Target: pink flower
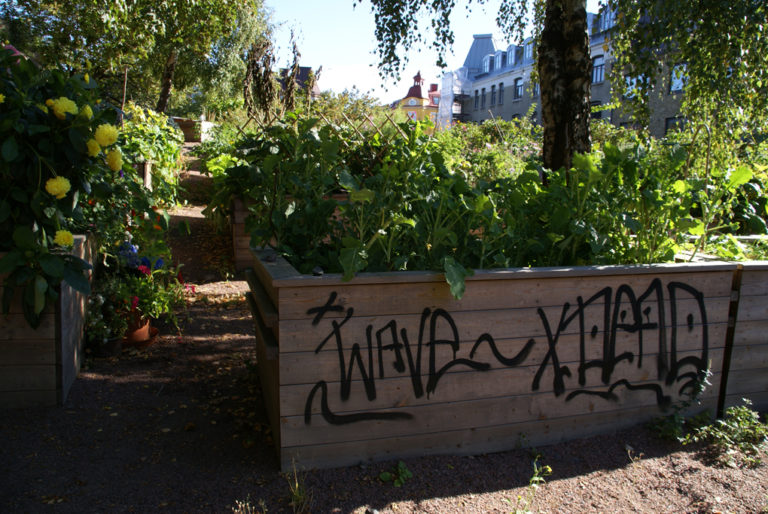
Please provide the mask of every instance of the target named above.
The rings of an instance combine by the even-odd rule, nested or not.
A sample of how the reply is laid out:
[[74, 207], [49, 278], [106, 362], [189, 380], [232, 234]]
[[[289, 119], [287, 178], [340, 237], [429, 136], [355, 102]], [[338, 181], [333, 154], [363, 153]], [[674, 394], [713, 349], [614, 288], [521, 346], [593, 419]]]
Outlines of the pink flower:
[[131, 306], [132, 310], [134, 310], [137, 308], [139, 301], [139, 300], [138, 296], [133, 296]]
[[143, 265], [139, 265], [141, 266], [138, 266], [138, 270], [148, 276], [151, 274], [151, 271], [148, 266]]
[[189, 293], [194, 294], [196, 293], [196, 289], [195, 285], [187, 284], [185, 284], [185, 291]]

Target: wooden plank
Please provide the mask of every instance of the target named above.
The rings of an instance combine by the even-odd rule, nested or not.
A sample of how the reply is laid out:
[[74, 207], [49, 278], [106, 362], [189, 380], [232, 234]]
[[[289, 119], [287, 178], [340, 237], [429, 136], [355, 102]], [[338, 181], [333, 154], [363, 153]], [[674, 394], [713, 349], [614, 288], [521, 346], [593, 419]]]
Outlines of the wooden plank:
[[14, 366], [0, 366], [0, 391], [49, 390], [57, 390], [57, 385], [56, 366], [46, 365], [18, 365]]
[[[321, 380], [330, 382], [338, 379], [341, 369], [354, 380], [361, 380], [361, 364], [368, 375], [369, 359], [367, 345], [361, 345], [360, 360], [352, 365], [352, 348], [344, 348], [342, 358], [333, 341], [325, 349], [317, 353], [310, 351], [306, 352], [280, 353], [280, 369], [282, 385], [301, 384], [313, 384]], [[416, 341], [411, 341], [411, 361], [404, 347], [399, 349], [400, 357], [394, 348], [386, 349], [393, 341], [385, 339], [380, 354], [375, 341], [371, 354], [370, 363], [375, 377], [411, 376], [411, 369], [421, 368], [421, 377], [429, 374], [431, 348], [425, 344], [421, 350], [421, 359]], [[451, 363], [456, 359], [464, 359], [486, 365], [491, 369], [503, 369], [507, 367], [494, 353], [489, 342], [481, 342], [473, 354], [474, 341], [460, 342], [455, 355], [452, 348], [446, 345], [435, 349], [435, 371]], [[546, 339], [536, 341], [528, 348], [527, 353], [521, 353], [526, 349], [529, 338], [495, 339], [496, 352], [503, 358], [508, 360], [520, 356], [520, 360], [515, 367], [532, 366], [539, 367], [549, 352], [549, 345]], [[658, 340], [645, 339], [643, 344], [642, 363], [636, 335], [625, 333], [617, 336], [614, 355], [621, 355], [628, 351], [632, 356], [631, 366], [636, 367], [639, 362], [644, 369], [655, 370], [659, 348]], [[567, 365], [574, 374], [581, 363], [581, 348], [579, 336], [571, 334], [559, 338], [554, 350], [560, 365]], [[602, 341], [586, 338], [583, 355], [585, 362], [602, 360], [606, 358]], [[724, 323], [709, 330], [710, 340], [709, 352], [712, 356], [723, 349], [723, 337], [727, 328]], [[678, 342], [676, 351], [686, 355], [701, 354], [701, 341], [685, 340]], [[457, 365], [449, 369], [449, 373], [470, 369], [469, 365]], [[667, 359], [671, 361], [669, 341], [667, 341]], [[718, 345], [714, 344], [717, 335], [721, 336]]]
[[768, 269], [763, 269], [756, 266], [748, 266], [746, 264], [742, 273], [741, 296], [768, 296]]
[[[568, 277], [530, 280], [472, 282], [467, 284], [466, 292], [460, 301], [453, 298], [446, 282], [433, 283], [358, 285], [349, 284], [309, 288], [305, 287], [281, 287], [278, 307], [281, 319], [306, 319], [308, 310], [325, 305], [332, 297], [334, 305], [355, 309], [355, 313], [360, 316], [411, 313], [418, 313], [426, 307], [450, 310], [468, 310], [477, 311], [542, 306], [563, 305], [566, 301], [575, 306], [581, 297], [586, 304], [603, 305], [606, 301], [628, 303], [634, 300], [626, 297], [626, 286], [639, 298], [653, 285], [655, 277], [641, 276], [612, 276], [608, 277], [591, 277], [584, 280]], [[682, 282], [696, 288], [707, 298], [730, 298], [732, 273], [700, 274], [674, 275], [660, 277], [661, 293], [666, 301], [670, 299], [668, 285], [672, 282]], [[677, 289], [676, 294], [679, 299], [692, 298], [690, 293]], [[344, 312], [330, 312], [325, 315], [331, 317], [344, 317]], [[644, 303], [657, 300], [654, 292]], [[610, 294], [605, 293], [603, 288], [611, 288]]]
[[272, 361], [278, 361], [278, 345], [272, 330], [266, 326], [261, 317], [258, 308], [251, 292], [247, 292], [246, 297], [254, 322], [254, 330], [257, 340], [265, 349], [267, 358]]
[[764, 391], [762, 392], [758, 392], [739, 394], [734, 394], [726, 396], [725, 401], [725, 407], [738, 406], [744, 405], [743, 399], [746, 398], [752, 402], [752, 406], [750, 408], [759, 412], [768, 412], [768, 391]]
[[0, 314], [0, 341], [22, 340], [55, 340], [56, 336], [55, 323], [55, 315], [51, 309], [41, 316], [41, 323], [37, 329], [31, 328], [22, 314], [10, 314], [6, 316]]
[[[428, 455], [467, 455], [496, 452], [522, 447], [536, 447], [614, 431], [643, 423], [664, 414], [655, 407], [641, 407], [612, 412], [523, 423], [491, 426], [391, 437], [361, 441], [343, 441], [325, 445], [300, 445], [284, 448], [281, 452], [281, 466], [284, 471], [290, 470], [294, 461], [298, 469], [327, 468], [341, 466], [349, 466], [398, 458], [418, 457]], [[711, 401], [703, 407], [715, 405]]]
[[768, 297], [764, 296], [742, 296], [739, 301], [739, 306], [737, 316], [737, 324], [740, 323], [750, 321], [764, 321], [767, 327], [768, 325]]
[[[432, 375], [424, 368], [421, 375], [395, 374], [364, 381], [358, 373], [350, 377], [348, 397], [342, 400], [343, 386], [338, 373], [316, 381], [286, 385], [284, 376], [280, 391], [281, 413], [285, 416], [300, 416], [304, 414], [311, 393], [321, 381], [325, 384], [329, 408], [333, 413], [342, 414], [349, 412], [419, 406], [440, 403], [468, 401], [473, 399], [538, 394], [556, 396], [556, 376], [552, 366], [533, 365], [507, 368], [494, 368], [482, 371], [463, 367], [454, 368], [442, 376]], [[639, 369], [636, 363], [624, 361], [618, 363], [608, 379], [608, 385], [623, 382], [631, 384], [658, 384], [663, 392], [674, 401], [678, 398], [681, 386], [689, 381], [689, 377], [676, 380], [669, 386], [665, 386], [666, 372], [660, 379], [656, 367], [656, 356], [647, 356], [647, 365]], [[600, 367], [584, 371], [584, 385], [579, 384], [578, 362], [570, 363], [561, 361], [560, 365], [568, 368], [570, 376], [563, 376], [563, 389], [560, 396], [578, 395], [577, 391], [610, 391], [610, 386], [603, 383]], [[708, 359], [715, 373], [721, 370], [723, 349], [709, 352]], [[685, 364], [673, 376], [681, 377], [698, 369], [694, 364]], [[312, 413], [321, 413], [319, 399], [309, 403]], [[679, 358], [700, 357], [699, 351], [679, 354]]]
[[271, 329], [276, 329], [278, 319], [278, 312], [266, 291], [259, 281], [252, 269], [248, 269], [245, 273], [246, 280], [249, 286], [251, 294], [251, 298], [254, 302], [261, 319], [265, 326]]
[[[655, 408], [660, 416], [666, 411], [658, 405], [654, 393], [615, 389], [617, 400], [609, 402], [592, 396], [580, 395], [567, 402], [565, 398], [544, 394], [516, 395], [507, 397], [474, 399], [469, 401], [441, 403], [365, 412], [382, 416], [388, 413], [413, 416], [408, 419], [369, 419], [343, 424], [331, 424], [320, 416], [312, 416], [308, 425], [304, 416], [281, 416], [282, 443], [285, 447], [315, 444], [326, 444], [343, 441], [361, 441], [419, 434], [435, 433], [500, 425], [545, 421], [614, 412], [642, 407]], [[717, 388], [711, 388], [704, 392], [702, 399], [707, 402], [716, 399]]]
[[[733, 272], [739, 266], [734, 263], [664, 263], [648, 265], [622, 265], [600, 266], [521, 268], [515, 268], [484, 270], [475, 270], [474, 276], [466, 278], [469, 281], [540, 279], [554, 277], [590, 277], [620, 275], [660, 275], [672, 273], [715, 272]], [[444, 282], [444, 276], [441, 272], [421, 271], [397, 271], [399, 272], [359, 273], [351, 280], [352, 284], [378, 284], [424, 282]], [[316, 277], [295, 273], [272, 277], [277, 287], [316, 287], [319, 283]], [[322, 278], [323, 286], [334, 285], [345, 285], [341, 274], [325, 274]], [[277, 258], [290, 267], [282, 258]]]
[[759, 369], [753, 369], [731, 370], [729, 374], [727, 385], [727, 396], [738, 395], [747, 395], [753, 393], [762, 393], [768, 391], [768, 371], [764, 367]]
[[0, 365], [6, 366], [23, 365], [56, 365], [56, 355], [55, 342], [52, 340], [26, 340], [24, 341], [0, 341]]
[[42, 407], [50, 407], [58, 405], [59, 391], [53, 389], [51, 390], [17, 391], [4, 391], [0, 390], [0, 408], [19, 408]]
[[768, 321], [764, 320], [746, 321], [739, 319], [737, 322], [734, 337], [734, 347], [739, 346], [746, 346], [756, 344], [763, 344], [768, 342]]
[[[352, 317], [335, 329], [333, 323], [338, 323], [338, 319], [320, 319], [316, 325], [312, 317], [302, 320], [279, 321], [278, 334], [281, 352], [315, 351], [327, 337], [337, 332], [347, 346], [357, 343], [365, 347], [369, 326], [375, 340], [379, 331], [383, 338], [391, 340], [392, 329], [403, 339], [403, 329], [412, 345], [417, 345], [421, 333], [424, 341], [446, 339], [473, 342], [485, 334], [497, 339], [521, 337], [548, 340], [547, 331], [551, 333], [551, 338], [568, 334], [581, 334], [588, 335], [628, 331], [615, 326], [611, 315], [606, 324], [605, 309], [594, 306], [582, 310], [583, 325], [576, 306], [552, 307], [473, 312], [469, 311], [448, 312], [444, 311], [431, 311], [424, 314], [408, 314], [385, 316]], [[658, 315], [651, 311], [644, 322], [656, 323], [659, 328], [643, 330], [643, 337], [652, 340], [663, 327], [669, 338], [674, 332], [682, 343], [685, 339], [699, 339], [703, 337], [702, 320], [697, 305], [692, 302], [678, 302], [677, 326], [671, 326], [672, 318], [668, 307], [662, 324]], [[711, 299], [706, 302], [707, 320], [709, 326], [727, 322], [729, 299]], [[624, 323], [634, 326], [633, 318], [626, 317]], [[715, 346], [721, 346], [720, 341], [711, 343]], [[330, 344], [336, 344], [333, 337]]]
[[768, 374], [768, 343], [760, 345], [747, 345], [734, 348], [731, 361], [731, 370], [750, 369], [764, 369]]

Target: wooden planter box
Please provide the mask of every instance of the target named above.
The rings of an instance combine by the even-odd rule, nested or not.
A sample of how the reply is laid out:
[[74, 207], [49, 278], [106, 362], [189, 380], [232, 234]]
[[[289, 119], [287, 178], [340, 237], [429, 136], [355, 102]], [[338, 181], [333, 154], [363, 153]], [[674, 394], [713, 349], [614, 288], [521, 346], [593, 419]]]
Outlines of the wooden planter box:
[[[667, 408], [686, 398], [682, 393], [709, 369], [711, 376], [698, 408], [717, 408], [726, 350], [740, 332], [728, 321], [739, 297], [734, 288], [740, 265], [723, 263], [524, 269], [479, 271], [469, 279], [463, 299], [453, 300], [442, 274], [427, 272], [364, 273], [345, 283], [336, 275], [302, 276], [274, 253], [257, 252], [254, 270], [248, 274], [251, 290], [249, 297], [255, 321], [259, 371], [282, 468], [334, 467], [368, 461], [431, 454], [466, 454], [499, 451], [523, 445], [548, 444], [634, 425], [670, 412]], [[756, 368], [734, 374], [728, 382], [730, 396], [761, 371]], [[733, 349], [733, 361], [748, 360]], [[763, 302], [761, 323], [768, 323]], [[754, 291], [768, 294], [765, 283]], [[746, 268], [741, 283], [748, 280]]]
[[742, 397], [750, 399], [757, 410], [768, 411], [768, 262], [751, 262], [740, 265], [738, 304], [736, 310], [732, 351], [727, 357], [729, 372], [723, 388], [721, 402], [724, 407], [741, 404]]
[[[233, 255], [235, 271], [239, 273], [254, 266], [254, 257], [253, 250], [250, 245], [251, 238], [250, 234], [246, 231], [245, 224], [246, 218], [249, 213], [247, 206], [241, 199], [235, 199], [232, 203], [231, 210], [230, 225], [233, 244]], [[338, 193], [331, 197], [338, 201], [343, 201], [348, 199], [348, 193]]]
[[[7, 316], [0, 314], [0, 408], [62, 405], [80, 369], [83, 358], [83, 329], [86, 304], [86, 296], [73, 290], [67, 283], [62, 283], [58, 302], [45, 308], [41, 325], [36, 329], [32, 329], [24, 318], [18, 293]], [[84, 236], [76, 235], [73, 253], [92, 263], [91, 250]]]

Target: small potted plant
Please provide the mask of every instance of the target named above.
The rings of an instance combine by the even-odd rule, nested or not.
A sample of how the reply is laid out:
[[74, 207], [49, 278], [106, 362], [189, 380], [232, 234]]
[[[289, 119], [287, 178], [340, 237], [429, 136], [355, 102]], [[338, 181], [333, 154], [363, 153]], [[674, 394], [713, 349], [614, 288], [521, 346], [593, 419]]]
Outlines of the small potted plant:
[[173, 326], [178, 327], [174, 309], [184, 303], [184, 289], [175, 272], [166, 265], [162, 257], [141, 256], [138, 252], [138, 247], [126, 240], [120, 246], [118, 253], [118, 272], [125, 286], [125, 294], [129, 307], [127, 319], [128, 325], [125, 342], [141, 345], [150, 342], [158, 330], [151, 328], [151, 320], [164, 318], [170, 321]]

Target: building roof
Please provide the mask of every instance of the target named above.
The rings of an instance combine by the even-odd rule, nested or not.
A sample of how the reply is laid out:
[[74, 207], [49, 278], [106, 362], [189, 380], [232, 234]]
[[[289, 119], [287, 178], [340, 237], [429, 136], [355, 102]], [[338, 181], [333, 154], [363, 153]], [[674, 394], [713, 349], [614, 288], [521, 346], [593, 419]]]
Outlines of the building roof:
[[483, 58], [489, 54], [495, 53], [496, 47], [492, 34], [474, 34], [474, 39], [463, 65], [464, 67], [468, 68], [471, 74], [476, 71], [482, 69]]

